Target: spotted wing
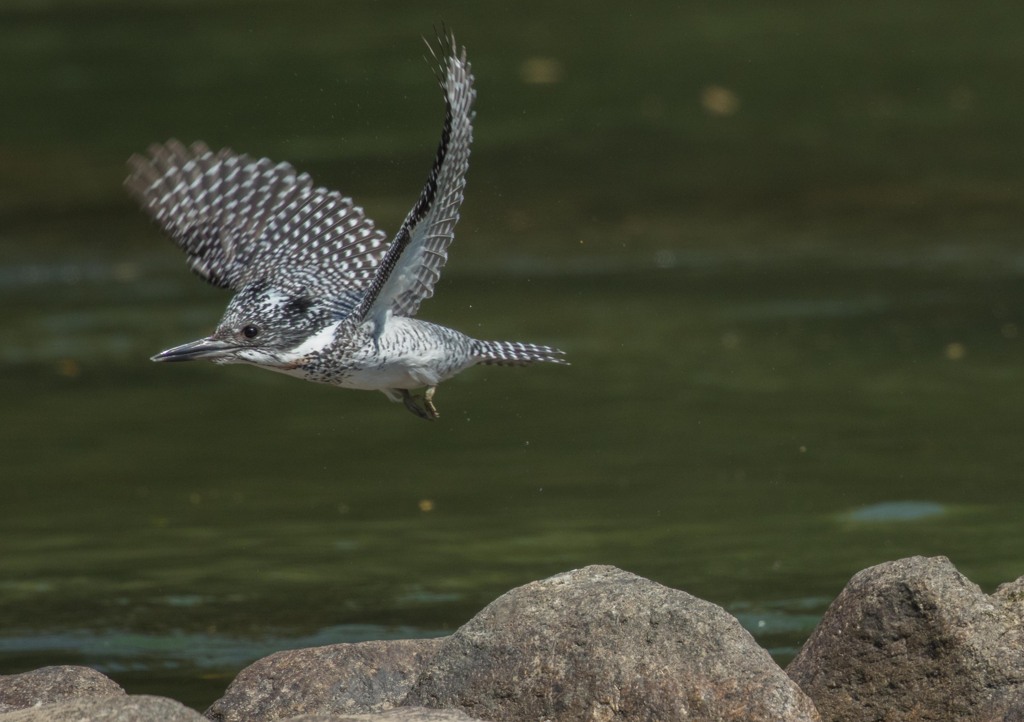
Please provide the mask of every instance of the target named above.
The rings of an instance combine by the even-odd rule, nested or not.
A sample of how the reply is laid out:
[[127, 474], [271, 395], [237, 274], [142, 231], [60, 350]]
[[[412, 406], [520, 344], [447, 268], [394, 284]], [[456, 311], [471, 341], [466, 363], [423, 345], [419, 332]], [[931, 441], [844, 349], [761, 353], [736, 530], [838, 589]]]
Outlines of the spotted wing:
[[331, 298], [361, 292], [370, 282], [385, 251], [384, 235], [352, 200], [335, 191], [314, 187], [309, 174], [297, 174], [292, 165], [237, 154], [227, 149], [214, 152], [200, 142], [188, 147], [173, 139], [165, 144], [150, 146], [148, 158], [136, 155], [129, 160], [131, 173], [125, 183], [127, 190], [186, 254], [192, 271], [213, 285], [237, 290], [253, 280], [266, 280], [285, 292]]
[[[472, 139], [473, 102], [475, 98], [471, 68], [464, 48], [458, 52], [453, 36], [440, 41], [451, 46], [441, 48], [445, 59], [440, 61], [439, 78], [445, 97], [446, 112], [442, 134], [433, 166], [418, 201], [406, 218], [391, 244], [361, 305], [356, 311], [361, 317], [374, 320], [378, 330], [389, 312], [395, 315], [414, 316], [423, 300], [430, 297], [447, 258], [447, 249], [453, 239], [463, 195]], [[435, 59], [442, 56], [430, 48]]]

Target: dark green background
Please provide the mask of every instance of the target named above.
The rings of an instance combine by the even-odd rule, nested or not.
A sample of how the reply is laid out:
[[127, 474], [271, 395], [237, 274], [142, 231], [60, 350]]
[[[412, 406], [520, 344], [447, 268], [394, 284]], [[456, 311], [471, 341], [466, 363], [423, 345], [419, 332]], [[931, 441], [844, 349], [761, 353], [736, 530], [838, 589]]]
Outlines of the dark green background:
[[[986, 589], [1024, 574], [1021, 326], [1024, 295], [1023, 4], [991, 2], [802, 3], [478, 4], [287, 2], [6, 2], [0, 13], [0, 674], [65, 662], [95, 665], [135, 692], [166, 693], [202, 709], [248, 661], [277, 649], [332, 642], [447, 633], [509, 587], [587, 563], [614, 564], [724, 605], [784, 663], [849, 576], [865, 566], [911, 554], [944, 554]], [[479, 88], [475, 145], [462, 221], [446, 274], [421, 316], [478, 336], [549, 343], [567, 349], [574, 366], [472, 370], [439, 389], [440, 422], [426, 425], [378, 394], [337, 390], [242, 367], [151, 365], [149, 354], [209, 332], [229, 297], [200, 283], [120, 188], [128, 155], [172, 136], [288, 161], [356, 198], [385, 229], [394, 229], [420, 190], [440, 131], [442, 106], [421, 42], [443, 20], [467, 46]]]

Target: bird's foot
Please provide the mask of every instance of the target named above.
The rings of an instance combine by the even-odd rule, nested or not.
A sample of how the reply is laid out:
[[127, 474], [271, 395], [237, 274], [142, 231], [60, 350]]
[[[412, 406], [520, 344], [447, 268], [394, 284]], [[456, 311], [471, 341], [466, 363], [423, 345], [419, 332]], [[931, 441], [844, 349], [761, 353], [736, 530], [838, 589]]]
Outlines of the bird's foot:
[[407, 390], [402, 389], [402, 399], [406, 408], [420, 418], [430, 421], [435, 420], [439, 418], [439, 414], [432, 400], [436, 387], [430, 387], [425, 392], [423, 396], [423, 406], [421, 407], [417, 402], [420, 397], [414, 396]]
[[433, 402], [433, 397], [436, 391], [436, 387], [429, 387], [424, 391], [423, 401], [425, 410], [430, 414], [431, 418], [436, 420], [439, 416], [437, 409]]

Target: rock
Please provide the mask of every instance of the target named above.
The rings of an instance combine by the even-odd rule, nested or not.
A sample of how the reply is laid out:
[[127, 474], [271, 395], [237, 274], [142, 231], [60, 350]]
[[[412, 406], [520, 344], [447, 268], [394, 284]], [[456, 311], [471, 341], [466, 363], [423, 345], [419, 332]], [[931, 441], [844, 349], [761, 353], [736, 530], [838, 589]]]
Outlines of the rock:
[[403, 699], [425, 663], [433, 657], [441, 642], [437, 639], [415, 639], [341, 644], [275, 653], [254, 663], [240, 672], [230, 685], [222, 698], [212, 704], [204, 715], [215, 722], [255, 722], [284, 719], [304, 714], [350, 715], [392, 709]]
[[1007, 720], [1019, 718], [1024, 679], [1024, 580], [1004, 585], [991, 598], [960, 574], [945, 557], [914, 557], [872, 567], [856, 574], [829, 608], [813, 633], [786, 671], [814, 701], [825, 720]]
[[94, 697], [27, 708], [0, 714], [0, 722], [206, 722], [200, 714], [171, 699], [146, 695], [128, 696], [122, 693], [116, 696]]
[[108, 697], [114, 695], [125, 695], [124, 690], [115, 682], [99, 672], [87, 667], [75, 666], [52, 666], [14, 675], [0, 675], [0, 713], [37, 705], [91, 697]]
[[715, 605], [610, 566], [592, 566], [519, 587], [498, 598], [450, 637], [443, 640], [436, 657], [415, 684], [404, 704], [459, 709], [488, 720], [741, 720], [745, 722], [819, 720], [815, 707], [731, 615]]
[[419, 707], [404, 707], [382, 712], [351, 715], [302, 715], [288, 719], [287, 722], [483, 722], [466, 715], [460, 711], [452, 710], [438, 710]]
[[981, 706], [977, 715], [973, 719], [989, 722], [1024, 722], [1024, 690], [1017, 689], [1013, 690], [1002, 690], [994, 691], [991, 698]]

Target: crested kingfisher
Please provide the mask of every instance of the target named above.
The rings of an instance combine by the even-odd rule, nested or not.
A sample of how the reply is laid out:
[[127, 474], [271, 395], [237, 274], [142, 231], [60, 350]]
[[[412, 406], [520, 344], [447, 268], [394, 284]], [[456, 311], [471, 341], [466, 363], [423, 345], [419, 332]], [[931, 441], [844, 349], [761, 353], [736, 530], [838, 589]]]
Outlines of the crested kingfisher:
[[449, 34], [431, 50], [445, 102], [445, 118], [435, 159], [421, 194], [390, 243], [359, 206], [340, 192], [316, 186], [307, 173], [297, 173], [291, 164], [258, 159], [226, 149], [215, 152], [199, 141], [188, 147], [175, 140], [149, 147], [148, 156], [132, 155], [126, 190], [186, 254], [191, 270], [209, 283], [235, 292], [213, 334], [157, 353], [152, 361], [210, 360], [216, 363], [244, 363], [318, 382], [349, 388], [380, 391], [425, 420], [439, 418], [433, 399], [437, 385], [476, 364], [527, 365], [542, 362], [566, 364], [562, 350], [528, 343], [477, 340], [455, 330], [415, 318], [421, 302], [433, 295], [459, 218], [472, 140], [474, 81], [466, 54]]

